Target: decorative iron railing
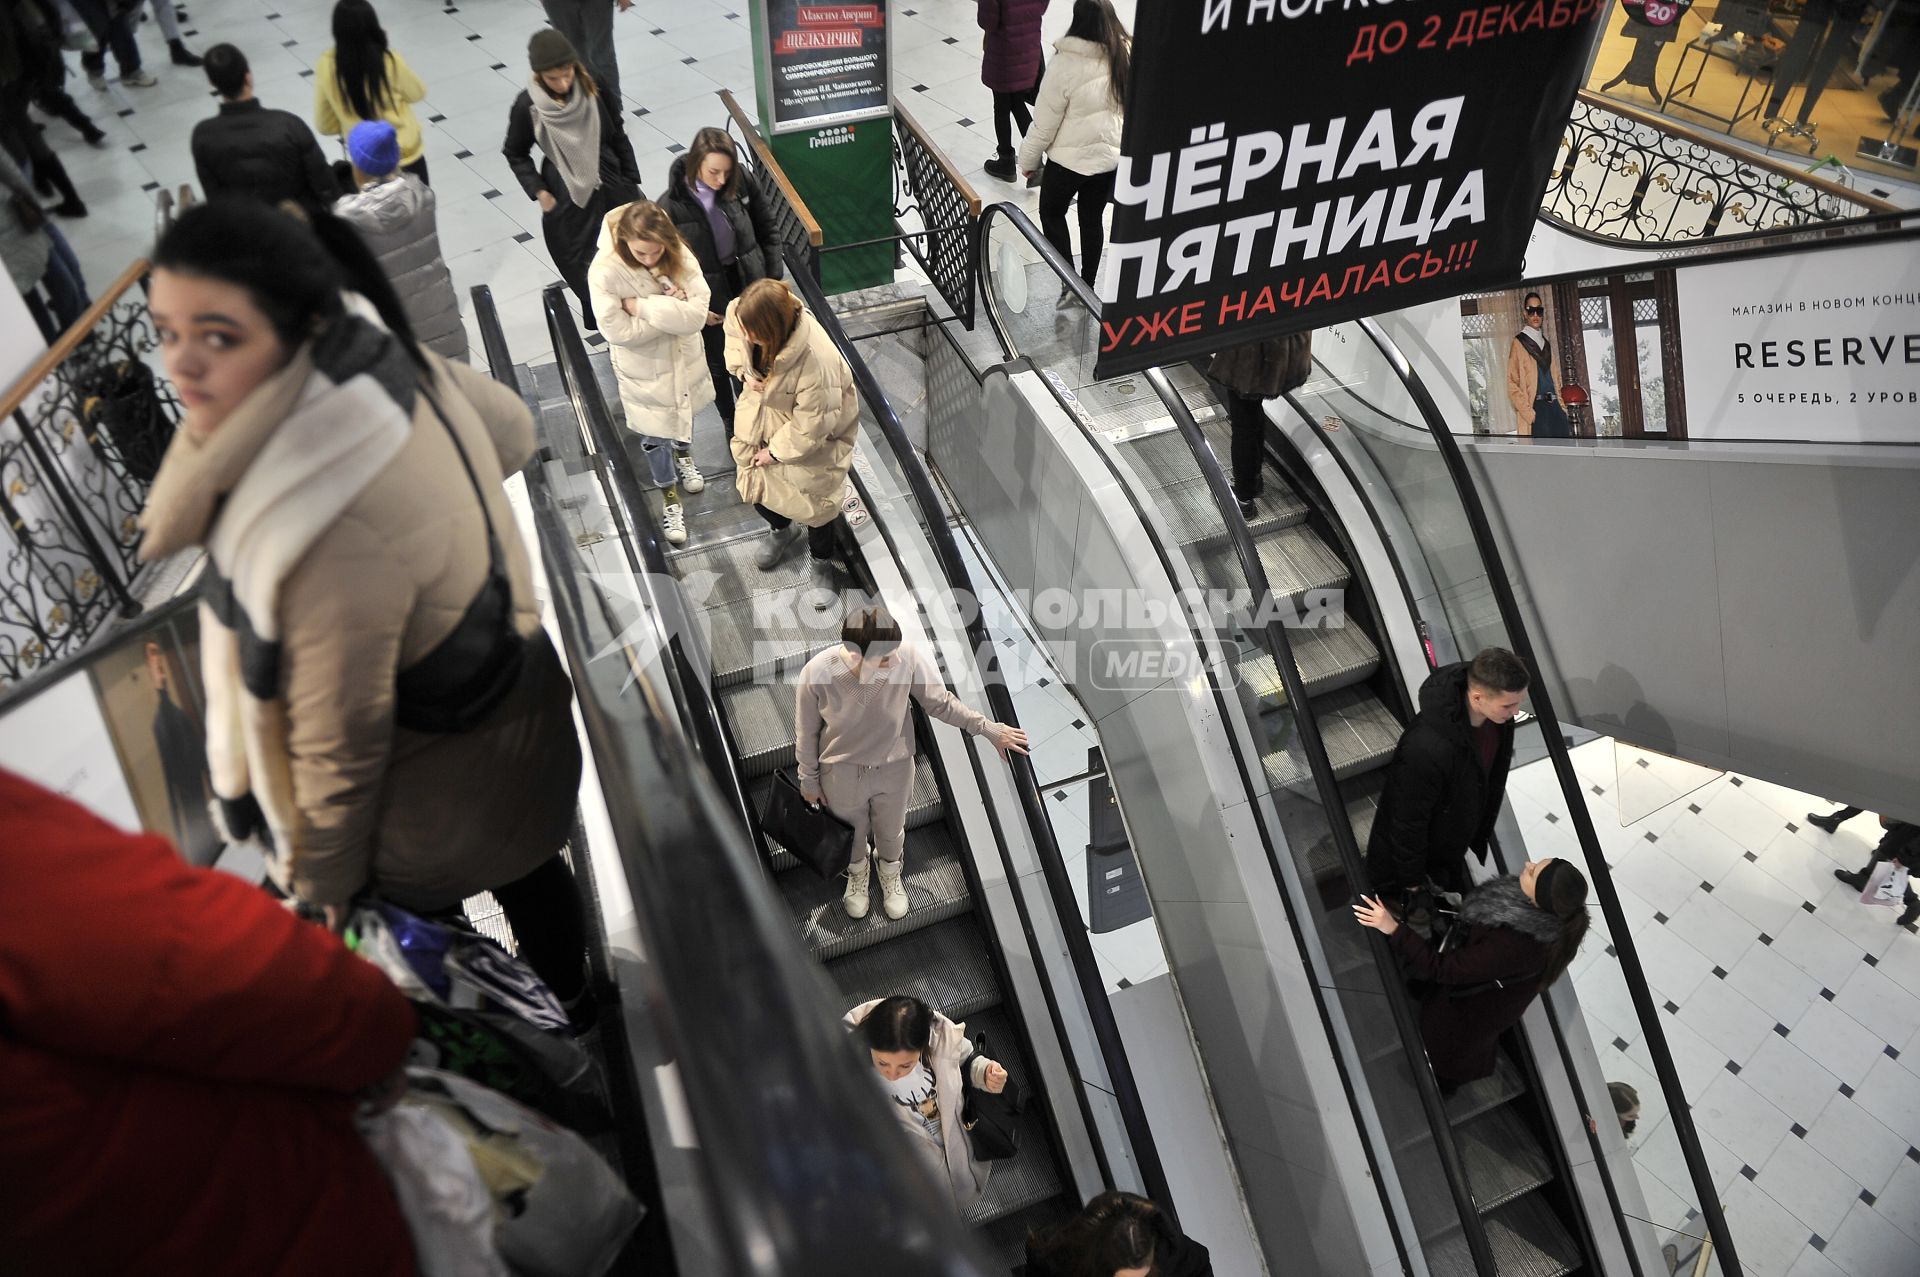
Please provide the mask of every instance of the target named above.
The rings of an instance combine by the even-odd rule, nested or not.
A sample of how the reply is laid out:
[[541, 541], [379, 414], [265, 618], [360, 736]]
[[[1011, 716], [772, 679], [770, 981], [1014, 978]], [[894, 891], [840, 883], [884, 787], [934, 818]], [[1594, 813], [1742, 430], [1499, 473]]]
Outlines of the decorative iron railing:
[[146, 360], [157, 344], [142, 285], [149, 268], [143, 259], [128, 268], [106, 294], [0, 399], [0, 556], [0, 686], [17, 682], [76, 650], [118, 615], [138, 614], [138, 517], [161, 456], [181, 417], [181, 407], [171, 387]]
[[729, 90], [719, 90], [719, 95], [729, 115], [728, 129], [743, 142], [741, 158], [745, 176], [754, 195], [772, 212], [789, 268], [804, 271], [817, 281], [820, 277], [820, 256], [823, 240], [822, 230], [773, 157], [767, 142]]
[[896, 99], [894, 106], [894, 221], [900, 237], [941, 296], [966, 328], [972, 328], [975, 318], [976, 282], [974, 245], [982, 207], [981, 200], [947, 156]]
[[1587, 236], [1628, 243], [1668, 244], [1787, 230], [1893, 211], [1895, 206], [1771, 159], [1731, 149], [1721, 140], [1678, 123], [1584, 91], [1576, 99], [1555, 165], [1542, 198], [1541, 216], [1548, 221]]

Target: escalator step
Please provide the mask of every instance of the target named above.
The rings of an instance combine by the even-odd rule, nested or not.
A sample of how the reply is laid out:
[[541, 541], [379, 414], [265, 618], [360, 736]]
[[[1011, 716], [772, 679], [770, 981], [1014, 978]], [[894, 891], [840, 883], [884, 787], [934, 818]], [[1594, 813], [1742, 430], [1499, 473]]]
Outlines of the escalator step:
[[[1274, 597], [1298, 601], [1309, 591], [1342, 589], [1349, 584], [1351, 574], [1347, 564], [1311, 527], [1301, 524], [1283, 528], [1258, 540], [1258, 551]], [[1200, 584], [1205, 588], [1231, 591], [1247, 587], [1238, 559], [1230, 545], [1197, 552], [1194, 567]]]
[[[1339, 627], [1290, 628], [1287, 634], [1306, 693], [1311, 699], [1370, 677], [1380, 666], [1380, 652], [1369, 634], [1359, 625], [1350, 623]], [[1240, 675], [1258, 695], [1263, 709], [1276, 709], [1285, 705], [1285, 690], [1274, 661], [1265, 651], [1259, 650], [1239, 666]]]
[[996, 1264], [992, 1272], [1010, 1272], [1025, 1263], [1027, 1237], [1031, 1231], [1049, 1229], [1066, 1221], [1075, 1213], [1072, 1203], [1064, 1196], [1058, 1196], [1019, 1212], [999, 1218], [977, 1229], [984, 1249]]
[[797, 548], [771, 571], [758, 570], [753, 561], [764, 540], [758, 534], [707, 545], [693, 545], [668, 553], [668, 563], [683, 584], [693, 605], [705, 607], [728, 603], [770, 591], [803, 587], [810, 582], [811, 568], [807, 554]]
[[[1577, 1244], [1541, 1194], [1527, 1194], [1486, 1216], [1485, 1226], [1498, 1277], [1562, 1277], [1579, 1269], [1581, 1261]], [[1432, 1277], [1475, 1277], [1474, 1263], [1463, 1233], [1455, 1231], [1424, 1246]]]
[[1549, 1157], [1514, 1105], [1500, 1105], [1457, 1125], [1455, 1133], [1475, 1202], [1483, 1215], [1553, 1180], [1555, 1174]]
[[796, 869], [779, 875], [775, 882], [804, 942], [817, 960], [824, 962], [902, 937], [971, 910], [972, 900], [967, 877], [946, 825], [940, 822], [911, 832], [906, 840], [904, 884], [909, 898], [909, 913], [897, 920], [884, 916], [876, 871], [871, 883], [871, 908], [865, 919], [849, 919], [842, 906], [843, 877], [822, 880], [807, 869]]
[[[1314, 699], [1313, 710], [1336, 780], [1343, 781], [1383, 766], [1394, 753], [1402, 727], [1390, 710], [1365, 686], [1351, 686]], [[1263, 715], [1261, 720], [1268, 725], [1268, 743], [1263, 759], [1270, 783], [1277, 788], [1304, 793], [1312, 790], [1312, 777], [1304, 750], [1285, 711]]]
[[1496, 1070], [1488, 1077], [1462, 1086], [1445, 1102], [1450, 1122], [1458, 1127], [1525, 1094], [1527, 1089], [1519, 1069], [1503, 1049], [1496, 1052]]
[[969, 1037], [986, 1034], [990, 1056], [1006, 1067], [1011, 1078], [1023, 1086], [1031, 1100], [1021, 1121], [1021, 1147], [1015, 1158], [995, 1163], [985, 1193], [968, 1213], [969, 1222], [978, 1227], [1020, 1213], [1036, 1205], [1060, 1197], [1061, 1185], [1051, 1150], [1050, 1132], [1043, 1117], [1041, 1097], [1033, 1085], [1029, 1064], [1020, 1053], [1018, 1040], [1004, 1007], [972, 1015], [966, 1026]]
[[784, 682], [743, 683], [721, 690], [718, 695], [719, 707], [727, 719], [738, 753], [739, 768], [743, 778], [761, 777], [793, 764], [795, 756], [794, 712], [797, 690], [795, 684]]
[[701, 614], [710, 651], [713, 687], [724, 688], [800, 668], [810, 656], [839, 640], [845, 605], [838, 597], [827, 611], [816, 611], [802, 589], [787, 589], [761, 593], [708, 607]]
[[1001, 1002], [1001, 994], [976, 915], [969, 913], [858, 951], [827, 964], [827, 976], [840, 991], [846, 1008], [880, 997], [902, 994], [916, 996], [954, 1020], [963, 1020]]
[[1340, 786], [1357, 847], [1365, 854], [1371, 835], [1388, 769], [1383, 766], [1344, 781]]
[[[909, 798], [906, 826], [910, 832], [942, 819], [944, 808], [931, 764], [924, 754], [916, 758], [913, 786]], [[748, 796], [751, 808], [756, 814], [763, 811], [772, 783], [771, 775], [753, 780], [748, 786]], [[799, 868], [799, 861], [772, 839], [767, 839], [772, 855], [770, 867], [776, 874]]]

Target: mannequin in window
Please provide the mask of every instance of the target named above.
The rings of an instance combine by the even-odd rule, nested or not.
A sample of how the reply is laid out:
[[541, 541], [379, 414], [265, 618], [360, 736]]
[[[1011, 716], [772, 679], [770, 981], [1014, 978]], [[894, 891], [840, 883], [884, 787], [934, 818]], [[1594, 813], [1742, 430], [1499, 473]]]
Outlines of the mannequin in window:
[[1691, 6], [1692, 0], [1621, 0], [1625, 19], [1619, 35], [1634, 40], [1634, 50], [1629, 62], [1599, 90], [1604, 93], [1621, 83], [1644, 89], [1652, 95], [1656, 106], [1663, 98], [1656, 85], [1657, 62], [1663, 49], [1677, 37], [1681, 18]]
[[1798, 125], [1805, 125], [1841, 58], [1852, 56], [1856, 31], [1865, 6], [1865, 0], [1808, 0], [1800, 22], [1775, 68], [1770, 96], [1763, 116], [1770, 121], [1780, 121], [1791, 86], [1805, 73], [1807, 84], [1796, 115]]
[[1514, 337], [1509, 355], [1507, 385], [1509, 398], [1515, 411], [1520, 434], [1546, 438], [1572, 438], [1571, 423], [1559, 400], [1553, 373], [1551, 343], [1544, 333], [1544, 305], [1540, 294], [1529, 291], [1524, 300], [1525, 326]]

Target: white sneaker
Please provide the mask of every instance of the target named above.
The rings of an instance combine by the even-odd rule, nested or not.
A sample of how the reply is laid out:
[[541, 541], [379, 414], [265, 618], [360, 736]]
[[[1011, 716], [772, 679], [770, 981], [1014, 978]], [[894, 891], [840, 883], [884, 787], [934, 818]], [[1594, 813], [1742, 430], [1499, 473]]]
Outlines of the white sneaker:
[[139, 88], [153, 87], [159, 84], [159, 78], [153, 73], [143, 68], [134, 72], [121, 75], [120, 80], [123, 85]]
[[684, 507], [677, 497], [669, 497], [664, 503], [662, 524], [666, 540], [671, 546], [683, 546], [687, 540]]
[[87, 77], [89, 86], [96, 91], [105, 92], [108, 86], [108, 81], [104, 74], [99, 72], [88, 72]]
[[890, 862], [883, 859], [877, 859], [878, 875], [881, 887], [883, 912], [889, 920], [898, 920], [909, 912], [909, 900], [903, 881], [904, 860]]
[[849, 918], [857, 920], [867, 916], [870, 908], [869, 892], [871, 857], [851, 862], [847, 874], [847, 881], [843, 897], [843, 908]]
[[702, 492], [706, 486], [705, 481], [689, 453], [676, 452], [674, 459], [680, 487], [685, 493], [694, 494]]

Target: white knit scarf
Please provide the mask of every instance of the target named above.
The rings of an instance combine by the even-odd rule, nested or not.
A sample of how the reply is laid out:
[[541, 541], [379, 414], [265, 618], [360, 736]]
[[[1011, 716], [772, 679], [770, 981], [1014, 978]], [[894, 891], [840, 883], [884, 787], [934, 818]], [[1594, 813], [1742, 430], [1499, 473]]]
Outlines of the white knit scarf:
[[531, 78], [529, 91], [532, 107], [535, 137], [544, 154], [554, 163], [575, 206], [587, 207], [600, 183], [600, 141], [602, 121], [597, 98], [587, 92], [579, 79], [565, 100], [555, 100], [536, 75]]

